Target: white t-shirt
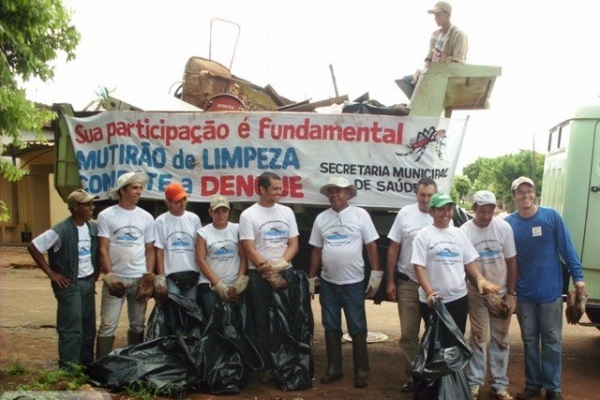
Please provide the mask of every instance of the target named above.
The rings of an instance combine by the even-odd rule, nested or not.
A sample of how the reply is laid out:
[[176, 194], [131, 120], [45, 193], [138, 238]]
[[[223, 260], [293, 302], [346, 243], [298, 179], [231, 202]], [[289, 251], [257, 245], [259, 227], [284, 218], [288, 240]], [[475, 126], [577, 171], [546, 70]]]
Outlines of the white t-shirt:
[[309, 242], [313, 246], [322, 248], [322, 267], [321, 278], [329, 282], [340, 285], [361, 282], [364, 278], [363, 245], [377, 240], [379, 236], [367, 211], [361, 208], [350, 205], [338, 213], [331, 208], [324, 211], [318, 215], [314, 222]]
[[[256, 203], [243, 211], [240, 217], [240, 240], [254, 240], [255, 247], [258, 253], [267, 261], [277, 259], [282, 257], [288, 247], [288, 239], [299, 235], [298, 229], [295, 217], [291, 208], [279, 204], [275, 204], [271, 207], [264, 207]], [[249, 261], [249, 269], [256, 269], [256, 267]]]
[[424, 213], [419, 210], [417, 203], [404, 207], [399, 211], [387, 237], [400, 244], [400, 253], [397, 265], [397, 271], [406, 274], [412, 281], [417, 282], [414, 267], [411, 260], [413, 245], [413, 241], [418, 231], [422, 228], [433, 224], [433, 219], [429, 213]]
[[117, 204], [106, 209], [98, 214], [98, 236], [110, 239], [109, 254], [113, 273], [119, 277], [130, 278], [140, 278], [146, 271], [145, 244], [154, 242], [154, 219], [148, 212], [139, 207], [132, 210], [124, 209]]
[[[78, 232], [78, 278], [82, 278], [87, 277], [94, 273], [94, 271], [91, 259], [91, 238], [88, 225], [85, 224], [81, 226], [77, 226]], [[61, 239], [59, 235], [56, 231], [49, 229], [34, 239], [32, 242], [36, 249], [42, 253], [46, 252], [52, 247], [54, 252], [59, 250], [61, 246]]]
[[[206, 261], [215, 275], [227, 285], [233, 284], [237, 278], [240, 266], [239, 245], [239, 224], [228, 222], [227, 227], [220, 229], [215, 228], [212, 223], [198, 230], [198, 235], [203, 238], [206, 242], [207, 251], [206, 256]], [[201, 273], [200, 283], [210, 283], [210, 281]]]
[[494, 217], [486, 228], [477, 227], [471, 219], [459, 228], [464, 231], [475, 248], [479, 252], [479, 257], [476, 261], [479, 270], [487, 280], [497, 285], [501, 288], [499, 295], [505, 295], [507, 288], [507, 268], [505, 259], [516, 256], [516, 250], [512, 228], [506, 221]]
[[[441, 296], [444, 303], [452, 302], [467, 295], [466, 276], [464, 265], [474, 261], [479, 255], [463, 231], [453, 226], [443, 229], [431, 225], [419, 230], [413, 242], [413, 248], [411, 263], [425, 267], [429, 282], [433, 290]], [[419, 291], [419, 298], [420, 302], [426, 302], [426, 294], [420, 286]]]
[[202, 227], [200, 218], [196, 214], [186, 211], [180, 216], [176, 216], [169, 212], [160, 215], [155, 222], [155, 238], [154, 247], [164, 250], [164, 272], [166, 276], [173, 273], [189, 271], [198, 271], [195, 259], [195, 254], [196, 232]]

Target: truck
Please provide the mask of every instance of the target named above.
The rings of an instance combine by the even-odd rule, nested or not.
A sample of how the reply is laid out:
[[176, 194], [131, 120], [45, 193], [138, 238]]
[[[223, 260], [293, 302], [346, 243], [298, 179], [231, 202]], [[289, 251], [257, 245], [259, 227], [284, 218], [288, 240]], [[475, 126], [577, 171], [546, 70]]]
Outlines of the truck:
[[[450, 192], [467, 120], [450, 118], [454, 110], [487, 109], [496, 78], [501, 75], [501, 67], [450, 63], [434, 63], [422, 75], [415, 90], [408, 115], [326, 114], [303, 112], [303, 106], [286, 104], [274, 110], [265, 110], [266, 101], [261, 99], [259, 111], [248, 110], [243, 101], [246, 97], [236, 98], [239, 93], [250, 93], [246, 81], [218, 71], [203, 75], [202, 71], [185, 77], [218, 80], [195, 86], [198, 109], [215, 103], [208, 98], [224, 100], [219, 111], [174, 112], [167, 110], [145, 110], [117, 99], [109, 99], [116, 109], [99, 112], [76, 112], [67, 104], [55, 104], [54, 109], [60, 117], [55, 122], [55, 188], [64, 200], [71, 191], [81, 187], [100, 198], [96, 212], [109, 205], [108, 194], [120, 174], [133, 169], [146, 171], [151, 178], [140, 205], [155, 216], [165, 211], [163, 187], [172, 181], [180, 181], [189, 193], [188, 209], [198, 214], [203, 222], [208, 221], [208, 204], [212, 196], [219, 194], [227, 196], [234, 205], [231, 218], [235, 222], [243, 209], [256, 200], [254, 178], [264, 170], [271, 170], [283, 176], [284, 192], [281, 202], [294, 208], [300, 231], [300, 252], [294, 260], [295, 265], [307, 269], [310, 254], [308, 240], [315, 216], [329, 205], [326, 198], [319, 194], [319, 188], [332, 175], [344, 175], [356, 185], [359, 193], [352, 204], [367, 208], [381, 237], [379, 248], [384, 261], [388, 241], [387, 236], [398, 209], [414, 202], [414, 188], [420, 177], [427, 176], [437, 179], [440, 191]], [[194, 97], [185, 94], [186, 86], [184, 82], [182, 99]]]
[[[591, 322], [581, 324], [600, 327], [600, 248], [598, 244], [600, 240], [600, 197], [600, 101], [596, 101], [577, 107], [569, 118], [555, 125], [549, 130], [543, 177], [543, 185], [540, 202], [541, 205], [555, 208], [561, 215], [569, 231], [583, 266], [586, 289], [589, 295], [586, 307], [586, 314]], [[565, 291], [569, 283], [567, 274], [565, 280]]]

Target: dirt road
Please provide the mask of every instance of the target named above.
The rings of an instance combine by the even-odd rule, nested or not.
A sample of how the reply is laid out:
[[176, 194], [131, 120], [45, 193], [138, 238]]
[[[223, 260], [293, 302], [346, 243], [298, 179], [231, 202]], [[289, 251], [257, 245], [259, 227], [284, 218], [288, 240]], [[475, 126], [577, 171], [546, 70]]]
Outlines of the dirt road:
[[[29, 368], [55, 369], [57, 361], [56, 350], [57, 343], [55, 327], [55, 301], [47, 278], [39, 269], [9, 268], [10, 264], [31, 265], [32, 261], [25, 249], [17, 247], [0, 247], [0, 369], [5, 369], [18, 361]], [[404, 375], [404, 368], [398, 343], [399, 335], [399, 325], [396, 305], [388, 302], [378, 306], [367, 301], [369, 331], [389, 335], [386, 341], [369, 344], [369, 351], [371, 374], [370, 385], [367, 389], [357, 390], [352, 387], [352, 354], [350, 342], [343, 345], [345, 379], [329, 385], [321, 385], [318, 380], [323, 373], [326, 365], [323, 332], [320, 320], [320, 309], [316, 298], [313, 305], [315, 320], [314, 352], [317, 379], [313, 389], [300, 392], [283, 392], [272, 386], [260, 384], [254, 375], [242, 394], [228, 398], [261, 400], [282, 399], [302, 399], [309, 400], [326, 399], [411, 399], [412, 395], [404, 395], [399, 391]], [[562, 386], [564, 399], [590, 400], [598, 398], [600, 370], [600, 332], [594, 328], [565, 325], [564, 330]], [[511, 329], [511, 355], [509, 363], [510, 392], [514, 394], [524, 387], [523, 362], [523, 352], [518, 325], [515, 317]], [[124, 313], [117, 334], [116, 346], [126, 346], [126, 318]], [[11, 390], [10, 383], [15, 378], [0, 373], [0, 391]], [[213, 399], [218, 396], [203, 394], [193, 394], [188, 398], [199, 400]], [[488, 398], [486, 386], [480, 400]], [[149, 311], [154, 307], [151, 299]], [[99, 298], [96, 304], [99, 310]]]

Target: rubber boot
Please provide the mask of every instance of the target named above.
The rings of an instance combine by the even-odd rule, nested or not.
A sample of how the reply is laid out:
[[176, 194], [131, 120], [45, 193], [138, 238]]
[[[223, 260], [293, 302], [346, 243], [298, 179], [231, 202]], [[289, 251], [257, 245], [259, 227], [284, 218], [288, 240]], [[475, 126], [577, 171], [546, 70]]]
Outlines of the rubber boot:
[[355, 375], [354, 380], [354, 388], [364, 388], [368, 386], [369, 368], [367, 346], [367, 332], [352, 335], [353, 358]]
[[128, 344], [129, 346], [138, 344], [143, 342], [144, 340], [144, 332], [136, 332], [129, 330], [128, 330], [127, 334]]
[[324, 384], [328, 384], [343, 378], [342, 361], [342, 333], [329, 330], [325, 330], [325, 340], [328, 365], [328, 369], [325, 375], [321, 378], [320, 382]]
[[113, 336], [108, 336], [104, 337], [98, 335], [96, 343], [96, 360], [103, 358], [109, 354], [113, 350], [113, 346], [115, 337]]

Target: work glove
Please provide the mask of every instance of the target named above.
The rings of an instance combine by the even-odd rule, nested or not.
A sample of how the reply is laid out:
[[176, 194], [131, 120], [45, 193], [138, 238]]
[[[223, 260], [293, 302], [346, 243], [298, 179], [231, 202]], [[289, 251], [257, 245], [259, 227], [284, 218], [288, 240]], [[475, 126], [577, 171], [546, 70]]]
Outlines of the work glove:
[[136, 297], [137, 300], [146, 302], [151, 298], [153, 294], [155, 274], [151, 272], [147, 272], [143, 274], [141, 279], [137, 290]]
[[372, 270], [367, 288], [365, 292], [366, 294], [366, 298], [372, 298], [376, 294], [379, 289], [383, 275], [383, 271], [377, 270]]
[[314, 298], [316, 286], [316, 282], [317, 283], [319, 278], [316, 276], [312, 278], [310, 278], [308, 279], [309, 287], [309, 294], [312, 300]]
[[166, 277], [161, 274], [155, 276], [154, 283], [154, 292], [153, 292], [155, 299], [161, 302], [168, 300], [168, 288], [166, 282]]
[[569, 291], [567, 295], [567, 305], [565, 311], [565, 313], [568, 324], [572, 324], [574, 325], [578, 324], [585, 311], [586, 306], [588, 297], [588, 293], [584, 290], [579, 291]]
[[107, 287], [110, 295], [116, 297], [120, 298], [126, 295], [127, 289], [124, 284], [117, 276], [112, 273], [105, 274], [102, 280]]
[[439, 299], [441, 299], [438, 293], [434, 291], [431, 291], [426, 297], [427, 305], [428, 303], [429, 308], [433, 309], [435, 305], [435, 302]]
[[507, 292], [503, 298], [503, 300], [507, 305], [510, 310], [510, 313], [513, 314], [516, 312], [517, 302], [517, 296], [515, 295], [509, 294]]
[[216, 285], [211, 285], [211, 290], [217, 294], [219, 298], [225, 301], [227, 301], [229, 297], [229, 288], [228, 286], [224, 284], [222, 280], [219, 280]]
[[497, 293], [500, 289], [498, 286], [488, 281], [483, 277], [481, 277], [477, 279], [477, 285], [479, 292], [481, 295], [493, 293]]
[[232, 286], [235, 290], [235, 294], [238, 295], [245, 291], [248, 285], [249, 279], [248, 275], [245, 275], [238, 277]]
[[278, 259], [271, 260], [268, 264], [270, 265], [272, 271], [276, 273], [280, 272], [286, 269], [289, 265], [289, 264], [286, 260], [282, 258], [278, 258]]
[[258, 267], [258, 271], [262, 278], [268, 281], [272, 288], [277, 291], [283, 289], [287, 288], [288, 284], [286, 280], [282, 278], [280, 272], [287, 268], [287, 266], [290, 264], [282, 258], [273, 260], [263, 265]]
[[490, 294], [484, 297], [484, 302], [489, 313], [491, 317], [504, 319], [513, 314], [507, 303], [502, 300], [495, 292]]

